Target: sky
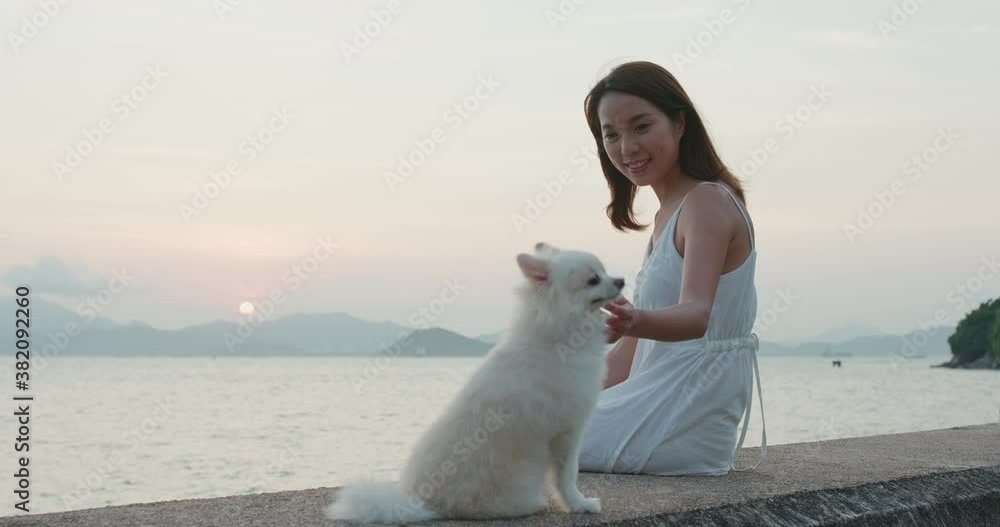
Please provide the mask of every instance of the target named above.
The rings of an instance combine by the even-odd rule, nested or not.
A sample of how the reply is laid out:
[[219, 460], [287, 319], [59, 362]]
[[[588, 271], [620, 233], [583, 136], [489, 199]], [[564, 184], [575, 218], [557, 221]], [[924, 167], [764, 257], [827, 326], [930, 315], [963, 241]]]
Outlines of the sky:
[[[650, 60], [672, 70], [696, 104], [723, 159], [743, 180], [757, 235], [758, 333], [771, 340], [803, 338], [840, 325], [862, 325], [894, 333], [910, 331], [938, 316], [953, 324], [981, 301], [1000, 296], [1000, 216], [996, 206], [1000, 184], [993, 156], [1000, 141], [1000, 5], [984, 0], [948, 3], [939, 0], [808, 2], [769, 0], [677, 1], [273, 1], [69, 2], [65, 5], [18, 0], [0, 5], [3, 122], [0, 228], [0, 295], [26, 283], [42, 298], [95, 312], [120, 322], [140, 320], [163, 329], [237, 317], [245, 300], [261, 306], [276, 292], [271, 319], [298, 313], [346, 312], [365, 319], [410, 323], [415, 317], [469, 335], [500, 330], [509, 322], [513, 287], [522, 279], [514, 258], [538, 241], [596, 253], [613, 274], [634, 277], [651, 231], [623, 234], [612, 229], [603, 211], [609, 197], [583, 114], [583, 96], [613, 65], [630, 60]], [[658, 202], [647, 188], [636, 201], [641, 221], [651, 221]]]

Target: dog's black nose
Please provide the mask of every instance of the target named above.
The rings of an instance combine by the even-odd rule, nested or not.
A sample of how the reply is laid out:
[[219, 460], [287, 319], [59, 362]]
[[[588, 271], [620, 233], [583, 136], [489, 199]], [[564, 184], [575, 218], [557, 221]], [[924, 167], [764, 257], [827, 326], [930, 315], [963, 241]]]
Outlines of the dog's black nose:
[[625, 281], [623, 278], [619, 278], [614, 281], [614, 284], [620, 289], [624, 287]]

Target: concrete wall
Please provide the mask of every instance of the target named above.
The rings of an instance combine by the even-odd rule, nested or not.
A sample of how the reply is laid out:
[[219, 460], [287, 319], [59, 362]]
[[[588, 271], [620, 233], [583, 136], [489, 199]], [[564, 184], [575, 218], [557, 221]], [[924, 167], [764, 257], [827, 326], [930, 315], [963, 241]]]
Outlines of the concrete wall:
[[[755, 472], [733, 472], [723, 477], [661, 477], [582, 473], [579, 480], [584, 495], [601, 497], [604, 512], [599, 515], [570, 515], [556, 510], [515, 521], [487, 522], [492, 525], [531, 526], [553, 525], [770, 526], [991, 526], [1000, 526], [1000, 423], [940, 430], [775, 446], [768, 449], [768, 461]], [[336, 526], [322, 516], [322, 509], [336, 492], [336, 487], [208, 499], [186, 500], [0, 518], [0, 526], [303, 526]], [[742, 459], [756, 460], [756, 448], [741, 451]], [[436, 522], [432, 525], [484, 525], [476, 522]]]

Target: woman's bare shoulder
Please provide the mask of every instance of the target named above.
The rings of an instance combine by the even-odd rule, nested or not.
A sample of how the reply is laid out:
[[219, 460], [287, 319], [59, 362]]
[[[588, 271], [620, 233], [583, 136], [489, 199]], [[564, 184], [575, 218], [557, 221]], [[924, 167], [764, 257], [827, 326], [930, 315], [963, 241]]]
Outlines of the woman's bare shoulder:
[[[691, 190], [686, 200], [685, 208], [691, 207], [685, 215], [683, 210], [681, 215], [688, 218], [678, 218], [678, 221], [687, 224], [695, 223], [712, 225], [717, 229], [722, 228], [735, 234], [746, 229], [741, 210], [746, 211], [746, 206], [734, 191], [722, 182], [715, 184], [700, 184]], [[753, 225], [749, 217], [749, 212], [746, 212], [748, 221]]]
[[702, 214], [707, 213], [726, 213], [726, 211], [735, 211], [739, 216], [739, 210], [735, 209], [734, 197], [739, 204], [741, 208], [746, 209], [745, 204], [731, 188], [723, 183], [719, 182], [715, 184], [700, 184], [690, 191], [688, 196], [686, 202], [692, 204], [695, 211]]

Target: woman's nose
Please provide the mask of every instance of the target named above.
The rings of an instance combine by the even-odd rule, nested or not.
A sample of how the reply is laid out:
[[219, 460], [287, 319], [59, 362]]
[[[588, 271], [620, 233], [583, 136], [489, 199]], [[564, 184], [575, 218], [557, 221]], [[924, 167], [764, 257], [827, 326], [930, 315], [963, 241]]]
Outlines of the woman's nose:
[[638, 150], [638, 145], [637, 140], [631, 139], [627, 136], [622, 138], [621, 145], [621, 152], [623, 158], [628, 159], [630, 155]]

